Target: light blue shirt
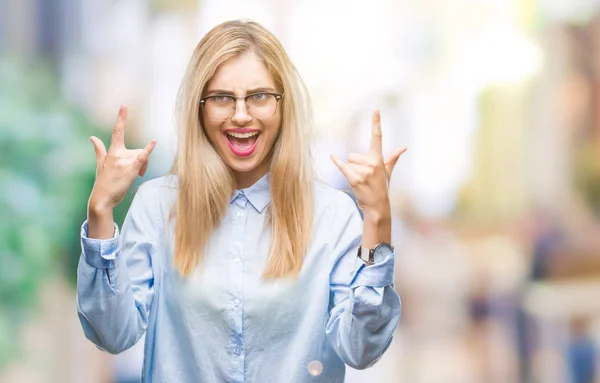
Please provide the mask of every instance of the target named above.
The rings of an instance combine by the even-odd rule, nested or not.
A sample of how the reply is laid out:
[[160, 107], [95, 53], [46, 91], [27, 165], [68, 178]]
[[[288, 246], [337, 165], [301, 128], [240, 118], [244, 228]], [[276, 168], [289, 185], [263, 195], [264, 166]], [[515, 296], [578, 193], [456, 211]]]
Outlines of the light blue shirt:
[[285, 278], [273, 281], [261, 280], [270, 245], [270, 231], [265, 224], [266, 208], [270, 200], [268, 174], [248, 189], [236, 190], [220, 226], [213, 234], [205, 250], [204, 267], [198, 267], [185, 279], [173, 267], [173, 222], [168, 222], [169, 213], [177, 195], [177, 178], [172, 175], [145, 182], [137, 192], [120, 233], [116, 227], [114, 238], [105, 240], [87, 239], [87, 221], [81, 228], [82, 253], [78, 268], [77, 309], [86, 337], [102, 349], [115, 354], [130, 348], [146, 333], [142, 382], [254, 382], [258, 383], [317, 382], [344, 382], [345, 364], [358, 369], [369, 367], [380, 358], [391, 342], [401, 311], [400, 299], [394, 288], [394, 252], [387, 253], [382, 261], [367, 267], [356, 255], [362, 233], [362, 219], [356, 206], [348, 195], [319, 182], [315, 184], [314, 234], [297, 279]]

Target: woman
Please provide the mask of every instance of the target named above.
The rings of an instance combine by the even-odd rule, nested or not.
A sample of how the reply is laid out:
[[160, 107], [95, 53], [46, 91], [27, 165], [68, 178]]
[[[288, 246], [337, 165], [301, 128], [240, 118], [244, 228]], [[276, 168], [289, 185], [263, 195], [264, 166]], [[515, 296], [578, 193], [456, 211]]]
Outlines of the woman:
[[127, 150], [123, 144], [127, 108], [121, 107], [108, 152], [99, 138], [90, 138], [96, 149], [97, 177], [88, 205], [88, 219], [82, 226], [82, 255], [78, 269], [78, 312], [86, 337], [109, 353], [118, 353], [134, 345], [146, 332], [143, 382], [344, 382], [345, 364], [361, 370], [377, 361], [389, 345], [400, 316], [400, 300], [393, 288], [394, 253], [390, 243], [390, 208], [387, 187], [391, 171], [403, 150], [397, 151], [384, 163], [381, 152], [381, 133], [377, 111], [373, 116], [373, 135], [369, 154], [350, 154], [347, 162], [331, 157], [351, 183], [356, 200], [364, 215], [364, 224], [352, 200], [343, 193], [313, 180], [309, 142], [312, 119], [305, 87], [281, 45], [266, 29], [254, 22], [232, 21], [217, 26], [200, 41], [191, 59], [181, 87], [178, 104], [179, 144], [172, 174], [144, 183], [138, 190], [120, 233], [113, 221], [112, 210], [120, 202], [138, 174], [143, 175], [155, 143], [154, 139], [142, 150]]

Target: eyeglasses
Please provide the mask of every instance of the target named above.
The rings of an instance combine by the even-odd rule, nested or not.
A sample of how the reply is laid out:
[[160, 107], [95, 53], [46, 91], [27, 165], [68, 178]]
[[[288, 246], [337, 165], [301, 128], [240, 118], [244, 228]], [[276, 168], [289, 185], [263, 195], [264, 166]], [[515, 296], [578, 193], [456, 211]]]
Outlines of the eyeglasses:
[[214, 122], [223, 122], [232, 118], [235, 113], [238, 99], [243, 99], [245, 103], [248, 112], [253, 118], [260, 119], [266, 119], [274, 116], [277, 110], [278, 101], [282, 99], [283, 95], [265, 92], [260, 92], [247, 95], [243, 97], [235, 97], [231, 95], [218, 94], [202, 98], [200, 102], [208, 118]]

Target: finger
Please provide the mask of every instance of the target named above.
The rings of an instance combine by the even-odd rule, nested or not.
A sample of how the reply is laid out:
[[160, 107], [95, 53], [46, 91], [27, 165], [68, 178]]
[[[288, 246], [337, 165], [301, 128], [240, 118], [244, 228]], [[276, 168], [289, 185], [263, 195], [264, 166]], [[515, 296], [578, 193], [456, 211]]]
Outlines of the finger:
[[128, 113], [128, 109], [126, 105], [121, 105], [115, 125], [112, 134], [110, 148], [121, 148], [125, 147], [124, 134], [125, 125]]
[[392, 172], [398, 160], [403, 153], [407, 151], [407, 147], [404, 147], [393, 152], [384, 163], [387, 171], [388, 177], [391, 177]]
[[380, 114], [379, 110], [374, 110], [372, 117], [372, 128], [371, 137], [370, 152], [379, 156], [382, 156], [382, 136], [380, 118]]
[[362, 165], [376, 166], [378, 163], [376, 158], [369, 154], [354, 153], [350, 153], [347, 157], [347, 162], [350, 163]]
[[149, 161], [146, 161], [138, 173], [139, 176], [142, 177], [144, 176], [146, 172], [148, 167]]
[[140, 171], [144, 164], [148, 162], [149, 157], [154, 148], [156, 144], [156, 140], [152, 139], [146, 146], [138, 155], [136, 159], [136, 162], [138, 171]]
[[365, 179], [369, 177], [373, 172], [373, 170], [370, 166], [364, 165], [352, 164], [351, 169], [356, 175], [360, 179]]
[[333, 162], [338, 168], [349, 182], [351, 183], [351, 182], [355, 177], [355, 175], [349, 165], [340, 159], [336, 156], [330, 153], [330, 157]]
[[91, 141], [94, 146], [95, 151], [96, 155], [96, 160], [97, 166], [99, 166], [101, 162], [106, 155], [106, 149], [104, 143], [98, 138], [94, 136], [91, 136], [89, 140]]

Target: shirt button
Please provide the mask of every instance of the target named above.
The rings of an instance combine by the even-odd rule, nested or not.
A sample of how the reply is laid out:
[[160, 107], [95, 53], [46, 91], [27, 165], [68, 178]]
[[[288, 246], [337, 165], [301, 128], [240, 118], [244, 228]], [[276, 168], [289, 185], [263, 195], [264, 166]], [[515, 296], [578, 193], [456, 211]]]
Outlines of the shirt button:
[[239, 306], [240, 302], [240, 301], [239, 299], [235, 299], [234, 298], [233, 303], [235, 307]]
[[237, 212], [237, 217], [239, 218], [241, 218], [245, 215], [241, 212]]
[[236, 347], [233, 351], [235, 355], [240, 355], [241, 351], [240, 349]]
[[241, 258], [239, 257], [237, 257], [233, 260], [237, 263], [240, 263], [241, 262]]

